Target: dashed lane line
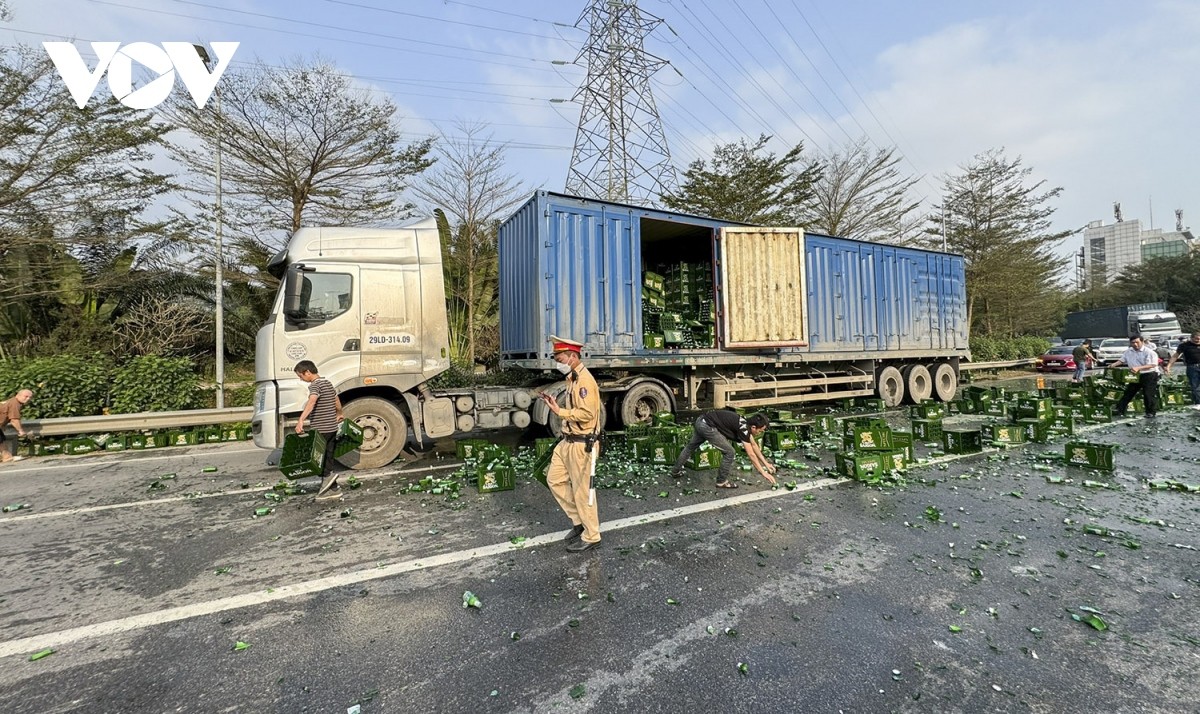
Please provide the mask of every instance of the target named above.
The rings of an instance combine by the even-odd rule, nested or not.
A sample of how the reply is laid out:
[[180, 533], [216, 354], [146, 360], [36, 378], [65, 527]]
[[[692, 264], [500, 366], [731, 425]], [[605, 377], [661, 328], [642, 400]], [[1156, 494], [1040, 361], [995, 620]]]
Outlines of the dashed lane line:
[[[565, 531], [556, 531], [529, 538], [520, 545], [505, 542], [396, 563], [208, 601], [166, 609], [69, 629], [0, 642], [0, 658], [26, 654], [48, 648], [58, 648], [91, 638], [111, 636], [168, 623], [259, 605], [418, 571], [509, 553], [513, 551], [559, 543]], [[602, 531], [610, 532], [700, 513], [845, 483], [851, 479], [824, 478], [799, 484], [795, 489], [763, 490], [603, 523]]]

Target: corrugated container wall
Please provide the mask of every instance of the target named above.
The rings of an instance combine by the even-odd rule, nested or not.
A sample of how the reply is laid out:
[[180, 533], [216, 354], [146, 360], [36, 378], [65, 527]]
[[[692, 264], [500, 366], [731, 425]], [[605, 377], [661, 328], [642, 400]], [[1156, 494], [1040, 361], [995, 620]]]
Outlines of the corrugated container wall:
[[[755, 230], [728, 222], [539, 191], [498, 229], [501, 357], [506, 360], [547, 359], [551, 333], [583, 341], [588, 354], [645, 358], [677, 356], [680, 351], [645, 349], [642, 344], [642, 264], [644, 220], [653, 221], [660, 246], [662, 231], [690, 230], [684, 241], [712, 241], [720, 228], [743, 232], [728, 265], [717, 265], [717, 283], [731, 289], [717, 300], [717, 310], [731, 311], [719, 344], [739, 354], [834, 353], [916, 350], [967, 350], [968, 344], [963, 260], [961, 256], [809, 234], [790, 242], [781, 231], [759, 230], [769, 244], [758, 254], [744, 241], [753, 240]], [[737, 294], [770, 295], [771, 308], [758, 299], [737, 301]], [[798, 315], [798, 301], [807, 313], [783, 325], [779, 315]], [[787, 280], [780, 269], [799, 271], [801, 261], [805, 274]], [[772, 257], [768, 268], [755, 272], [767, 257]], [[770, 285], [752, 284], [760, 277]], [[746, 337], [738, 346], [738, 331]]]

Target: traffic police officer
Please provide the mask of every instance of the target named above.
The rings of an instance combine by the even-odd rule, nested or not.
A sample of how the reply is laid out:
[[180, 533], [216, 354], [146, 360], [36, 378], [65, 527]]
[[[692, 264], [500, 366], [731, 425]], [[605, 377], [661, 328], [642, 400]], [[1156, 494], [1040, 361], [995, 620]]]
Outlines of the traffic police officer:
[[560, 506], [573, 523], [573, 527], [564, 540], [570, 552], [582, 552], [597, 546], [601, 540], [595, 491], [592, 481], [599, 452], [600, 414], [602, 407], [597, 382], [581, 361], [582, 343], [552, 335], [553, 358], [559, 371], [566, 375], [567, 389], [567, 406], [560, 407], [554, 397], [544, 392], [541, 396], [551, 411], [562, 419], [562, 439], [555, 447], [547, 472], [547, 484]]

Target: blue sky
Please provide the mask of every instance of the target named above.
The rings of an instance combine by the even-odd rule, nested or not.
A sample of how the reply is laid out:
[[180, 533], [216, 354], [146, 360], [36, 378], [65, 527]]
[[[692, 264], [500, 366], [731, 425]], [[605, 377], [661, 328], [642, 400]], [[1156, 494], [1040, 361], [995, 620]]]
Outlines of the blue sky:
[[[770, 133], [778, 152], [800, 140], [820, 154], [865, 134], [875, 146], [897, 146], [907, 171], [927, 177], [917, 187], [917, 197], [935, 204], [940, 177], [990, 148], [1002, 147], [1034, 169], [1034, 177], [1063, 188], [1054, 227], [1067, 231], [1099, 218], [1111, 223], [1113, 201], [1121, 201], [1124, 217], [1172, 229], [1175, 208], [1183, 208], [1185, 225], [1200, 219], [1196, 117], [1200, 112], [1200, 3], [1192, 1], [906, 2], [851, 0], [640, 0], [640, 8], [667, 21], [647, 38], [646, 50], [672, 63], [657, 73], [652, 84], [677, 165], [706, 155], [715, 144]], [[36, 44], [46, 40], [241, 42], [234, 64], [318, 53], [400, 107], [402, 129], [413, 139], [441, 130], [454, 135], [457, 122], [489, 122], [496, 140], [509, 142], [510, 168], [531, 188], [563, 189], [580, 105], [569, 102], [584, 74], [573, 62], [586, 33], [576, 27], [584, 0], [405, 0], [256, 0], [9, 0], [15, 19], [0, 29], [4, 42]]]

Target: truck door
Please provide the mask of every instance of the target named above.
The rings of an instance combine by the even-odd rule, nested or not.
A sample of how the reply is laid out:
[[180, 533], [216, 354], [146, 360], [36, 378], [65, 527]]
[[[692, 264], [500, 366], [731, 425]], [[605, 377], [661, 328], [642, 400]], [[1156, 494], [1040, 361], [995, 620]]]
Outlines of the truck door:
[[715, 237], [714, 253], [717, 263], [717, 296], [719, 308], [722, 346], [727, 349], [798, 346], [807, 346], [807, 316], [804, 262], [804, 232], [798, 228], [721, 227]]
[[298, 282], [299, 302], [289, 308], [285, 306], [282, 322], [283, 335], [276, 342], [275, 362], [281, 379], [293, 377], [292, 371], [296, 363], [305, 359], [314, 361], [322, 375], [335, 385], [358, 376], [360, 369], [361, 331], [359, 270], [356, 266], [321, 264], [301, 269], [294, 267], [286, 280]]

